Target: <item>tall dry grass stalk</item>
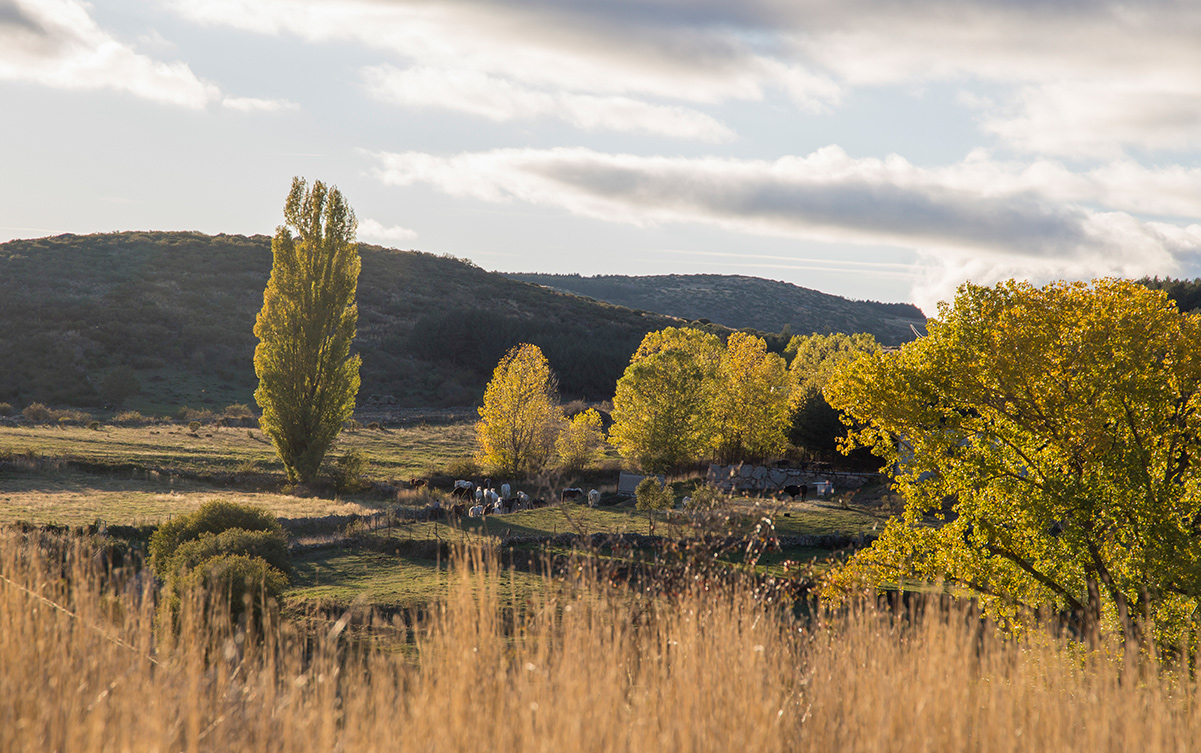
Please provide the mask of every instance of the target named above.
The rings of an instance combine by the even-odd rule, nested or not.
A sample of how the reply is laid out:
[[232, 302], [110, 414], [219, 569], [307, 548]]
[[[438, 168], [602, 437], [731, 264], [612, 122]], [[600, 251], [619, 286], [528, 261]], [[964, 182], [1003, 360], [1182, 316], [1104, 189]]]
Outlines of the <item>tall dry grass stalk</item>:
[[0, 751], [606, 751], [725, 750], [748, 751], [1154, 751], [1191, 749], [1201, 729], [1195, 684], [1150, 669], [1081, 657], [1053, 640], [1003, 642], [954, 609], [910, 622], [873, 609], [854, 610], [807, 626], [782, 616], [747, 588], [705, 590], [704, 584], [670, 602], [598, 585], [581, 565], [578, 588], [549, 588], [540, 603], [503, 603], [496, 587], [504, 572], [478, 552], [468, 552], [455, 569], [449, 598], [417, 628], [415, 653], [377, 639], [367, 640], [340, 622], [313, 634], [266, 617], [261, 635], [200, 614], [195, 603], [184, 611], [181, 639], [169, 647], [155, 642], [152, 592], [133, 581], [107, 577], [86, 549], [68, 546], [53, 554], [8, 535], [0, 548]]

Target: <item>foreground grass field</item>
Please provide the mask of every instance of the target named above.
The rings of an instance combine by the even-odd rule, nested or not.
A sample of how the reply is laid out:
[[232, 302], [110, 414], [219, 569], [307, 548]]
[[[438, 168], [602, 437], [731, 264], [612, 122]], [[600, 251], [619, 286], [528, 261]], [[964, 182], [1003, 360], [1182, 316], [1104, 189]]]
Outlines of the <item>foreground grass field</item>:
[[1195, 681], [1146, 659], [1089, 655], [1040, 631], [1007, 642], [961, 606], [930, 604], [925, 611], [896, 614], [865, 606], [802, 622], [749, 586], [697, 581], [674, 596], [652, 596], [599, 582], [583, 567], [518, 599], [502, 592], [494, 561], [466, 551], [444, 577], [445, 596], [417, 622], [267, 621], [262, 631], [197, 611], [204, 601], [187, 601], [179, 641], [156, 629], [148, 584], [105, 575], [85, 548], [54, 554], [8, 533], [0, 537], [0, 707], [0, 750], [9, 751], [407, 751], [896, 751], [1190, 751], [1201, 730], [1201, 694]]

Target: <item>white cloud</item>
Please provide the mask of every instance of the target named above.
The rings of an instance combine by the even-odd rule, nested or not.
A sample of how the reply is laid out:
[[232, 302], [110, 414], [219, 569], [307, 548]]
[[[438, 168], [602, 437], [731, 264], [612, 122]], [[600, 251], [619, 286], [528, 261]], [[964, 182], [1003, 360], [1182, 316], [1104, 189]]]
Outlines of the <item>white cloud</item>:
[[554, 117], [586, 130], [635, 131], [712, 142], [728, 141], [734, 137], [733, 132], [708, 115], [690, 108], [657, 105], [622, 96], [581, 94], [573, 92], [536, 90], [507, 80], [468, 70], [442, 70], [427, 68], [398, 69], [389, 65], [364, 69], [364, 76], [369, 93], [378, 100], [398, 105], [414, 107], [435, 107], [456, 110], [500, 122], [521, 119]]
[[166, 0], [189, 19], [267, 33], [291, 33], [312, 41], [350, 40], [390, 53], [415, 68], [471, 72], [531, 89], [715, 104], [733, 101], [758, 101], [780, 91], [805, 109], [819, 111], [837, 104], [850, 86], [915, 84], [933, 80], [989, 81], [1011, 88], [983, 111], [984, 126], [1016, 148], [1045, 154], [1112, 155], [1128, 147], [1153, 149], [1201, 147], [1201, 5], [1170, 0], [1062, 2], [997, 2], [993, 0], [914, 0], [902, 3], [873, 0], [744, 0], [740, 2], [653, 0], [599, 2], [580, 0], [445, 0], [436, 4], [418, 0]]
[[221, 103], [224, 108], [244, 112], [269, 112], [294, 111], [299, 109], [299, 105], [288, 100], [276, 99], [265, 99], [241, 97], [233, 97], [225, 96]]
[[[493, 202], [520, 201], [561, 208], [578, 215], [643, 225], [671, 222], [702, 223], [737, 231], [824, 241], [890, 245], [919, 251], [956, 275], [969, 272], [986, 283], [1025, 270], [1021, 277], [1084, 272], [1084, 276], [1162, 274], [1179, 270], [1179, 259], [1201, 252], [1201, 226], [1148, 222], [1123, 211], [1084, 206], [1080, 198], [1102, 204], [1111, 195], [1130, 200], [1106, 182], [1120, 178], [1130, 166], [1120, 165], [1079, 178], [1050, 162], [1020, 170], [1013, 164], [993, 163], [983, 154], [944, 168], [920, 168], [895, 155], [885, 159], [854, 159], [835, 146], [805, 156], [766, 161], [707, 158], [697, 159], [605, 154], [585, 149], [508, 149], [443, 157], [413, 152], [376, 154], [376, 176], [387, 185], [429, 184], [451, 195]], [[1144, 170], [1144, 182], [1169, 184], [1182, 176], [1159, 176]], [[917, 292], [945, 288], [948, 278], [939, 277], [918, 287]]]
[[72, 0], [0, 0], [0, 80], [24, 81], [63, 89], [109, 89], [127, 92], [139, 97], [177, 106], [201, 109], [220, 96], [218, 88], [201, 80], [183, 63], [165, 63], [135, 52], [100, 28], [90, 15], [88, 5]]
[[1175, 88], [1150, 82], [1089, 80], [1058, 82], [1023, 88], [1010, 107], [993, 113], [985, 119], [984, 127], [1017, 148], [1030, 152], [1092, 157], [1115, 157], [1121, 155], [1124, 147], [1134, 146], [1146, 149], [1180, 149], [1201, 144], [1201, 86], [1182, 86]]
[[358, 238], [363, 239], [369, 239], [379, 241], [396, 242], [414, 239], [417, 235], [416, 231], [398, 225], [386, 226], [376, 220], [370, 218], [358, 221]]

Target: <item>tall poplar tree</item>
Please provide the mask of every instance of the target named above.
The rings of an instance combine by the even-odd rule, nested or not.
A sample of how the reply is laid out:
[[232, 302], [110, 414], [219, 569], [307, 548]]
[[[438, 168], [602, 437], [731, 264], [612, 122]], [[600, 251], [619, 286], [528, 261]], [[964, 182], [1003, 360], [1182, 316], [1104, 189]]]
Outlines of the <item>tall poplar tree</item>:
[[261, 429], [271, 438], [292, 482], [308, 483], [315, 477], [324, 456], [346, 420], [351, 417], [359, 384], [360, 357], [349, 353], [357, 325], [356, 288], [361, 264], [356, 241], [357, 220], [339, 190], [316, 180], [310, 191], [305, 180], [295, 177], [285, 205], [285, 224], [278, 228], [272, 241], [273, 267], [253, 333], [260, 339], [253, 362], [260, 382], [254, 397], [262, 410]]

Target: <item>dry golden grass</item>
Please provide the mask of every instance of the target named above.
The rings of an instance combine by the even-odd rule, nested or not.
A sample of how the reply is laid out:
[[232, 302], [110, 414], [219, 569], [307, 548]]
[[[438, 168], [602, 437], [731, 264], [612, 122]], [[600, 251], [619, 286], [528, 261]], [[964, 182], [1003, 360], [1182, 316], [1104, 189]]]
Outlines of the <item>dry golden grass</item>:
[[288, 624], [268, 624], [260, 640], [215, 621], [203, 625], [185, 614], [182, 640], [171, 649], [155, 642], [149, 588], [104, 586], [94, 556], [75, 548], [65, 568], [7, 534], [0, 544], [0, 751], [611, 751], [1156, 751], [1192, 749], [1201, 729], [1196, 684], [1153, 671], [1079, 656], [1053, 641], [1003, 642], [990, 634], [977, 635], [961, 612], [933, 614], [912, 627], [870, 608], [805, 626], [786, 618], [746, 588], [694, 590], [668, 602], [605, 589], [582, 572], [582, 588], [547, 588], [545, 597], [517, 604], [498, 597], [495, 563], [470, 561], [452, 571], [449, 596], [415, 631], [416, 651], [398, 651], [335, 623], [314, 636]]
[[357, 503], [313, 497], [300, 497], [284, 494], [251, 492], [217, 488], [207, 484], [163, 477], [156, 478], [90, 474], [66, 469], [25, 473], [11, 472], [0, 483], [0, 523], [19, 521], [73, 525], [90, 524], [98, 519], [110, 524], [157, 524], [175, 515], [190, 513], [209, 500], [220, 499], [262, 507], [280, 517], [308, 517], [334, 514], [369, 513], [374, 511]]

